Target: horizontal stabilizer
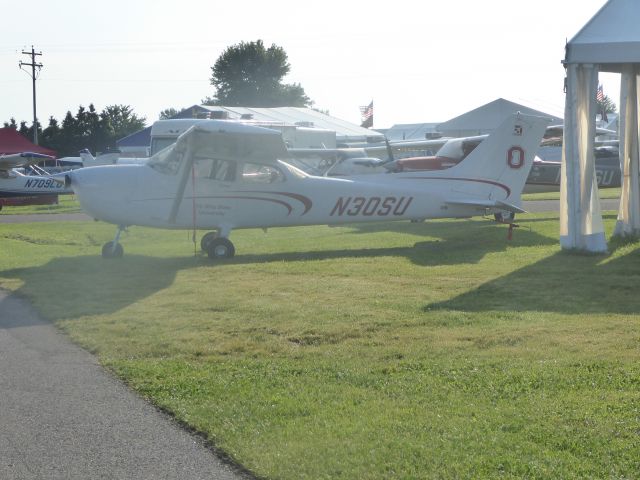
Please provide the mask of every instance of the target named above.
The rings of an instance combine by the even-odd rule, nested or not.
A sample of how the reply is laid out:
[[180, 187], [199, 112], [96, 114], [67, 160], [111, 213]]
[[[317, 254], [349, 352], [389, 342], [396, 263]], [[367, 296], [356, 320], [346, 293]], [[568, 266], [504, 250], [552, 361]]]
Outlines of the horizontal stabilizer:
[[517, 213], [526, 213], [526, 211], [521, 208], [503, 201], [497, 200], [454, 200], [452, 201], [446, 201], [447, 204], [452, 205], [462, 206], [477, 207], [482, 207], [490, 209], [501, 210]]

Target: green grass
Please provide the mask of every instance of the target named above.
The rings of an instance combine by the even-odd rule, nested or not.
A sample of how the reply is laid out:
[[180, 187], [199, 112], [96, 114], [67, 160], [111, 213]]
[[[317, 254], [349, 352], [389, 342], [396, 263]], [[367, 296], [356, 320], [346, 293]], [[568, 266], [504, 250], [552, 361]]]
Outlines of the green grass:
[[[533, 193], [523, 194], [521, 198], [525, 201], [546, 200], [560, 200], [560, 194], [559, 190], [554, 192], [549, 192]], [[620, 198], [621, 188], [599, 188], [599, 199], [616, 199]]]
[[[233, 459], [263, 478], [635, 478], [640, 470], [640, 259], [640, 243], [614, 242], [606, 256], [572, 255], [559, 251], [557, 214], [519, 216], [520, 227], [508, 243], [505, 227], [483, 220], [385, 224], [334, 228], [321, 227], [236, 231], [232, 235], [238, 254], [234, 260], [215, 264], [194, 254], [188, 233], [134, 228], [123, 239], [125, 259], [111, 262], [98, 257], [101, 244], [115, 234], [115, 228], [94, 222], [0, 225], [0, 284], [32, 300], [38, 309], [145, 397], [199, 431]], [[616, 218], [607, 214], [605, 223], [610, 233]]]

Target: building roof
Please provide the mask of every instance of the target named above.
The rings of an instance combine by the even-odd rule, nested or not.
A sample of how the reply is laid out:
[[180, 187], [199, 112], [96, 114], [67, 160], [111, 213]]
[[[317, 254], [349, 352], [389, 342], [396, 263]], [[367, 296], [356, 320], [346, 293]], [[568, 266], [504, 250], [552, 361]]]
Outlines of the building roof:
[[117, 140], [116, 144], [117, 148], [130, 147], [134, 147], [143, 146], [147, 147], [150, 145], [151, 129], [151, 125], [137, 132], [135, 132], [121, 139]]
[[500, 125], [506, 117], [518, 111], [526, 114], [546, 117], [551, 118], [553, 123], [563, 123], [562, 118], [500, 98], [452, 119], [437, 126], [438, 130], [445, 135], [460, 136], [459, 132], [465, 132], [464, 135], [470, 134], [475, 135], [480, 134], [489, 133]]
[[30, 141], [13, 128], [8, 127], [4, 128], [0, 128], [0, 154], [10, 154], [26, 152], [32, 152], [55, 156], [56, 152], [50, 149], [36, 145]]
[[437, 127], [440, 123], [426, 123], [404, 124], [395, 124], [384, 132], [387, 139], [391, 141], [396, 141], [418, 139], [425, 140], [423, 139], [431, 138], [436, 135], [438, 131]]
[[602, 65], [601, 70], [620, 72], [620, 64], [631, 63], [640, 63], [640, 31], [638, 27], [638, 20], [640, 16], [640, 3], [636, 0], [609, 0], [571, 40], [567, 45], [566, 63], [592, 63]]

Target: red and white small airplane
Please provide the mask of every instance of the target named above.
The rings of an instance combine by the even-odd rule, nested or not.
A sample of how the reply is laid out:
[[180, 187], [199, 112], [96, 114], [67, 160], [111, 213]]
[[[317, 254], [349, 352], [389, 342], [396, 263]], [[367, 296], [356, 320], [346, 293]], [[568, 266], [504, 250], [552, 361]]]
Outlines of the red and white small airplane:
[[103, 257], [120, 257], [124, 253], [118, 237], [125, 228], [134, 225], [171, 229], [215, 230], [202, 236], [201, 247], [212, 258], [231, 258], [236, 250], [229, 238], [232, 229], [329, 224], [436, 218], [463, 218], [494, 213], [509, 216], [522, 211], [520, 196], [535, 155], [548, 123], [547, 119], [518, 113], [511, 116], [459, 164], [445, 170], [377, 173], [337, 178], [310, 175], [287, 163], [288, 152], [279, 131], [224, 121], [211, 121], [204, 125], [195, 125], [179, 137], [176, 143], [155, 154], [143, 165], [116, 165], [82, 168], [65, 174], [65, 183], [73, 189], [83, 209], [91, 216], [118, 226], [116, 238], [102, 246]]

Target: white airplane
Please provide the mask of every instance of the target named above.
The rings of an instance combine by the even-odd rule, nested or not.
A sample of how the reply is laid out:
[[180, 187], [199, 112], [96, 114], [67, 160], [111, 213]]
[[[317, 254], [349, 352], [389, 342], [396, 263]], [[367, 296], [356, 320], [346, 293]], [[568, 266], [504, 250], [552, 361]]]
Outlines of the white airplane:
[[[53, 160], [55, 157], [43, 154], [31, 152], [24, 152], [22, 153], [4, 155], [0, 155], [0, 198], [31, 197], [49, 196], [60, 194], [69, 194], [73, 193], [71, 189], [62, 185], [46, 172], [37, 166], [37, 163], [46, 160]], [[20, 171], [20, 168], [30, 169], [34, 174], [25, 174]]]
[[280, 133], [273, 130], [222, 121], [193, 126], [178, 138], [177, 142], [152, 156], [145, 165], [118, 165], [83, 168], [66, 173], [64, 180], [75, 192], [82, 208], [93, 217], [119, 226], [115, 238], [103, 246], [102, 255], [107, 258], [123, 256], [123, 249], [119, 241], [120, 234], [126, 227], [134, 225], [171, 229], [200, 229], [215, 230], [204, 235], [200, 246], [212, 258], [231, 258], [236, 249], [228, 237], [233, 229], [330, 224], [434, 218], [463, 218], [493, 213], [514, 214], [522, 211], [520, 195], [547, 124], [547, 119], [517, 113], [510, 117], [463, 161], [447, 170], [369, 174], [344, 178], [312, 176], [285, 162], [288, 153]]

